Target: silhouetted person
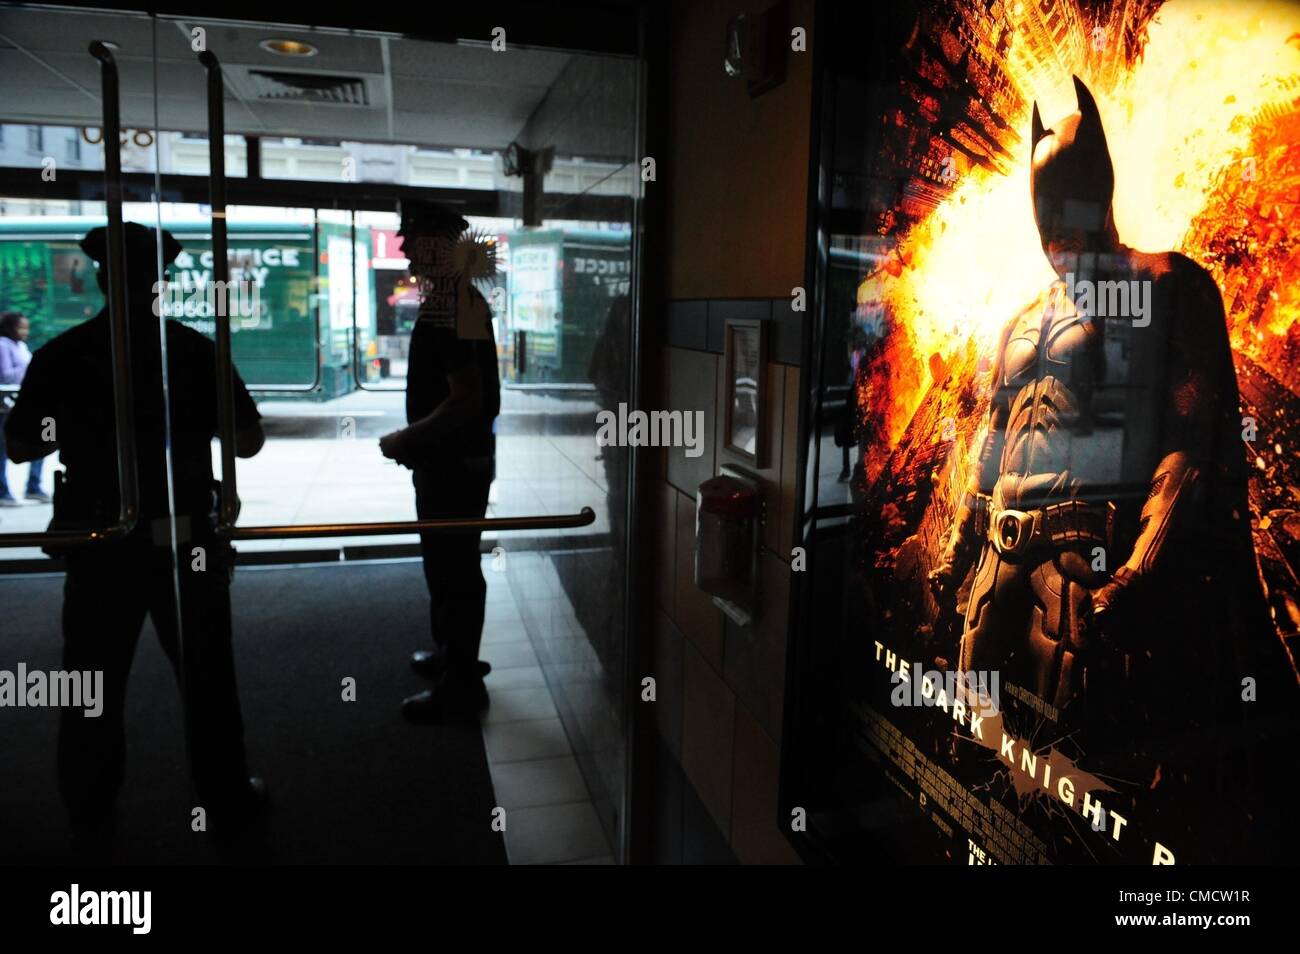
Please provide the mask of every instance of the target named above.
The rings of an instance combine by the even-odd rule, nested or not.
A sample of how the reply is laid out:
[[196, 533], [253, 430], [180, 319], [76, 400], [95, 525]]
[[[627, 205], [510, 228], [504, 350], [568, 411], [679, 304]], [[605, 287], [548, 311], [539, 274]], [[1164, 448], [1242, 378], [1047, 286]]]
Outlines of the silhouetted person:
[[[419, 519], [484, 517], [494, 470], [495, 440], [492, 427], [501, 403], [496, 351], [487, 304], [455, 262], [454, 245], [469, 225], [459, 214], [430, 203], [402, 203], [403, 249], [421, 286], [421, 307], [411, 336], [406, 395], [407, 427], [381, 438], [382, 454], [412, 469]], [[487, 597], [480, 556], [480, 531], [421, 534], [424, 571], [429, 591], [433, 649], [416, 653], [412, 662], [418, 672], [437, 681], [434, 687], [403, 700], [402, 711], [408, 720], [425, 723], [473, 718], [489, 704], [483, 677], [490, 668], [478, 658]]]
[[84, 278], [82, 272], [82, 267], [80, 259], [74, 259], [69, 270], [69, 291], [75, 295], [81, 295], [84, 291]]
[[[25, 316], [17, 312], [6, 312], [0, 315], [0, 385], [20, 385], [30, 364], [31, 356], [26, 341], [29, 335], [30, 323]], [[8, 487], [6, 476], [6, 454], [3, 431], [9, 407], [8, 394], [0, 394], [0, 506], [20, 506]], [[41, 482], [43, 460], [39, 458], [30, 462], [25, 498], [45, 504], [51, 500], [44, 492]]]
[[[154, 315], [157, 249], [154, 231], [127, 223], [125, 270], [141, 512], [135, 530], [124, 539], [54, 550], [66, 560], [63, 669], [104, 671], [103, 713], [87, 719], [81, 709], [62, 709], [58, 758], [60, 787], [76, 841], [95, 847], [111, 834], [115, 800], [123, 778], [125, 759], [124, 707], [129, 673], [144, 617], [149, 614], [172, 666], [182, 680], [193, 782], [213, 833], [236, 830], [264, 802], [264, 785], [248, 776], [231, 644], [229, 590], [233, 551], [214, 534], [216, 496], [211, 464], [211, 443], [217, 428], [215, 347], [209, 339], [178, 322], [166, 320], [171, 455], [179, 562], [172, 558], [159, 319]], [[53, 529], [103, 527], [116, 521], [119, 510], [116, 434], [108, 308], [57, 337], [36, 352], [6, 427], [10, 457], [16, 461], [33, 460], [58, 450], [67, 473], [56, 486]], [[237, 373], [234, 380], [237, 455], [250, 458], [265, 441], [256, 408]], [[99, 227], [85, 237], [80, 246], [99, 266], [97, 282], [106, 291], [107, 234]], [[171, 264], [182, 248], [166, 231], [161, 233], [163, 263]], [[177, 586], [182, 610], [177, 622]]]

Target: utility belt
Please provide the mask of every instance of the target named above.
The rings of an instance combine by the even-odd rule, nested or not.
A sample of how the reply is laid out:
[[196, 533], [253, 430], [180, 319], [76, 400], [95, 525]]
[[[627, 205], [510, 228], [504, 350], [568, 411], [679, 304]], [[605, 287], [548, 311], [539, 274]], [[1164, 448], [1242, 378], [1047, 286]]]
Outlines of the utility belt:
[[[53, 515], [48, 527], [48, 531], [81, 531], [110, 525], [119, 518], [118, 507], [95, 489], [69, 478], [66, 470], [56, 470], [54, 474]], [[220, 497], [220, 484], [213, 479], [207, 493], [200, 492], [193, 500], [178, 502], [182, 505], [175, 519], [175, 531], [179, 544], [200, 543], [220, 558], [233, 548], [215, 536]], [[170, 547], [173, 529], [171, 518], [163, 517], [155, 519], [141, 519], [132, 533], [121, 539], [119, 543], [138, 546]], [[55, 543], [42, 546], [43, 553], [56, 558], [83, 551], [81, 546]], [[97, 543], [84, 546], [84, 552], [93, 553], [111, 544]]]
[[1032, 510], [998, 509], [991, 498], [982, 495], [978, 511], [984, 532], [1000, 556], [1021, 557], [1036, 549], [1058, 550], [1081, 545], [1109, 547], [1113, 538], [1115, 505], [1109, 502], [1100, 505], [1078, 500], [1071, 500]]

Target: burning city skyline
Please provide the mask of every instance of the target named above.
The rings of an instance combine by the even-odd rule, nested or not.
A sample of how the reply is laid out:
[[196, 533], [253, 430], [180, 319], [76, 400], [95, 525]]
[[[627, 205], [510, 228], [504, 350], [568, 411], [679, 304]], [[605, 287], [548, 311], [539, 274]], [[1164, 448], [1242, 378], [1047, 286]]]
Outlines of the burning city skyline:
[[[957, 62], [973, 92], [972, 104], [950, 130], [935, 130], [928, 158], [934, 191], [947, 194], [926, 208], [924, 187], [909, 182], [895, 208], [882, 212], [880, 232], [890, 232], [886, 262], [858, 286], [859, 314], [883, 311], [890, 318], [888, 373], [882, 381], [860, 381], [860, 406], [867, 426], [894, 447], [929, 389], [953, 371], [973, 341], [977, 356], [988, 356], [1001, 325], [1036, 299], [1056, 278], [1040, 247], [1029, 204], [1028, 126], [1035, 101], [1048, 125], [1074, 108], [1071, 71], [1079, 74], [1096, 94], [1116, 169], [1115, 219], [1122, 242], [1143, 251], [1179, 250], [1209, 269], [1223, 289], [1235, 346], [1270, 367], [1288, 348], [1298, 308], [1289, 214], [1300, 191], [1300, 164], [1284, 148], [1300, 119], [1300, 21], [1296, 7], [1269, 1], [1216, 7], [1196, 0], [1175, 0], [1166, 4], [1128, 4], [1128, 20], [1096, 21], [1080, 4], [1056, 4], [1057, 14], [1044, 14], [1039, 4], [995, 5], [1002, 19], [973, 6], [963, 7], [962, 40], [1003, 54], [981, 74], [976, 55]], [[1075, 38], [1052, 49], [1078, 49], [1080, 62], [1032, 57], [1033, 40], [1053, 25]], [[939, 50], [915, 50], [918, 74], [934, 76]], [[916, 96], [940, 119], [944, 110], [923, 88]], [[989, 119], [1000, 105], [999, 123]]]

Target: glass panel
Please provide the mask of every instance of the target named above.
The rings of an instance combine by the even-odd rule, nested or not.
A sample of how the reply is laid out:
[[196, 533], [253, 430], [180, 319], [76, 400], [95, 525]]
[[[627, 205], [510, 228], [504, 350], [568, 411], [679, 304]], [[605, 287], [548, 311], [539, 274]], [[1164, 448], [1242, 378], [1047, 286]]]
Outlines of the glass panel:
[[[578, 530], [484, 534], [476, 553], [489, 585], [481, 656], [496, 667], [487, 688], [545, 683], [544, 717], [561, 719], [590, 804], [590, 855], [618, 854], [623, 838], [626, 523], [629, 451], [595, 445], [595, 414], [630, 400], [631, 291], [635, 275], [636, 150], [641, 98], [635, 61], [523, 48], [512, 51], [509, 76], [488, 48], [375, 35], [197, 20], [145, 19], [3, 7], [0, 54], [0, 169], [22, 169], [0, 181], [0, 304], [29, 312], [32, 344], [43, 346], [101, 309], [92, 263], [77, 248], [80, 235], [104, 222], [98, 111], [96, 66], [83, 52], [91, 36], [112, 40], [121, 54], [126, 220], [169, 231], [183, 249], [158, 280], [157, 315], [143, 321], [154, 334], [170, 319], [210, 338], [218, 325], [206, 154], [205, 80], [191, 45], [197, 28], [223, 65], [227, 132], [224, 158], [236, 203], [226, 209], [232, 286], [224, 290], [235, 367], [254, 398], [269, 440], [260, 454], [237, 462], [242, 526], [415, 519], [414, 473], [381, 454], [378, 439], [408, 426], [407, 385], [448, 384], [434, 362], [411, 355], [419, 298], [399, 231], [398, 195], [448, 204], [495, 244], [500, 269], [483, 287], [495, 341], [482, 370], [501, 390], [487, 516], [558, 515], [593, 507], [598, 521]], [[166, 507], [149, 515], [186, 630], [213, 604], [185, 572], [195, 558], [221, 556], [172, 516], [200, 470], [182, 430], [166, 425], [152, 434], [187, 471], [166, 470]], [[392, 558], [395, 574], [419, 575], [420, 537], [402, 536], [242, 542], [243, 560], [270, 560], [285, 550]], [[6, 619], [57, 647], [57, 582], [0, 576]], [[158, 373], [137, 385], [140, 398], [156, 409], [203, 378]], [[47, 505], [0, 510], [0, 531], [49, 522]], [[312, 48], [309, 61], [289, 59], [265, 45], [274, 36]], [[428, 641], [428, 613], [418, 602], [398, 622]], [[60, 177], [36, 190], [29, 183], [49, 153]], [[265, 610], [244, 606], [244, 627], [261, 636]], [[45, 559], [29, 550], [0, 552], [5, 559]], [[214, 474], [221, 470], [215, 441], [208, 450]], [[58, 817], [24, 805], [20, 816]], [[184, 760], [183, 740], [173, 739], [175, 760]], [[39, 592], [43, 614], [26, 601]]]
[[[102, 172], [104, 168], [102, 129], [98, 126], [82, 126], [78, 127], [17, 123], [0, 125], [0, 167], [39, 168], [53, 158], [61, 170]], [[157, 149], [153, 132], [148, 129], [124, 129], [121, 141], [121, 167], [126, 173], [152, 173], [156, 164], [163, 174], [206, 175], [208, 168], [208, 142], [205, 135], [192, 132], [164, 131], [157, 136]], [[246, 141], [243, 136], [226, 136], [226, 167], [229, 176], [245, 176], [247, 169]]]
[[[236, 365], [248, 386], [257, 392], [309, 392], [318, 385], [317, 308], [327, 299], [314, 292], [318, 279], [318, 232], [313, 209], [227, 206], [227, 239], [230, 280], [236, 284], [228, 301], [232, 318], [232, 349]], [[161, 204], [162, 225], [185, 246], [172, 271], [172, 283], [163, 307], [166, 314], [211, 337], [215, 334], [214, 306], [220, 302], [205, 291], [214, 279], [210, 208], [205, 205]], [[339, 388], [338, 378], [346, 371], [346, 351], [321, 356], [326, 388]]]
[[262, 176], [266, 178], [338, 182], [365, 182], [417, 186], [494, 190], [499, 187], [499, 159], [497, 153], [476, 149], [452, 148], [443, 149], [412, 145], [283, 137], [262, 137]]
[[[107, 838], [125, 756], [121, 738], [123, 721], [140, 721], [140, 711], [128, 713], [127, 677], [138, 642], [149, 642], [142, 668], [171, 667], [182, 693], [158, 693], [147, 716], [175, 728], [160, 745], [164, 757], [184, 759], [190, 734], [184, 693], [194, 682], [182, 672], [192, 620], [218, 617], [210, 605], [189, 613], [194, 584], [179, 571], [178, 547], [208, 542], [198, 527], [175, 519], [174, 502], [201, 518], [209, 509], [212, 487], [187, 471], [178, 482], [172, 466], [194, 442], [173, 442], [170, 394], [184, 375], [173, 375], [155, 294], [161, 280], [156, 177], [164, 148], [154, 123], [158, 106], [152, 64], [156, 24], [150, 17], [4, 6], [0, 6], [0, 150], [0, 167], [42, 170], [37, 188], [30, 173], [5, 175], [0, 195], [0, 310], [15, 316], [4, 321], [6, 360], [5, 398], [15, 401], [3, 416], [8, 455], [44, 454], [31, 467], [7, 464], [0, 532], [103, 529], [118, 522], [120, 500], [132, 496], [119, 480], [119, 447], [131, 447], [122, 434], [134, 432], [134, 450], [124, 465], [138, 487], [138, 512], [131, 532], [99, 542], [0, 550], [0, 618], [5, 619], [0, 670], [44, 671], [52, 691], [32, 713], [59, 706], [57, 749], [50, 736], [51, 721], [6, 720], [6, 777], [0, 815], [24, 820], [6, 831], [12, 860], [63, 859], [69, 829], [81, 846]], [[120, 262], [129, 346], [118, 353], [106, 303], [110, 240], [106, 238], [104, 107], [120, 105], [125, 255]], [[118, 81], [116, 100], [104, 98], [100, 62], [86, 50], [96, 40], [111, 51]], [[130, 379], [129, 420], [117, 413], [115, 380], [125, 367]], [[208, 554], [216, 580], [223, 567], [215, 550]], [[138, 639], [147, 620], [159, 641]], [[128, 814], [140, 819], [139, 799]], [[176, 794], [189, 784], [178, 776]]]
[[[39, 187], [33, 187], [30, 175], [8, 178], [9, 183], [22, 183], [24, 191], [0, 187], [0, 310], [22, 315], [26, 348], [34, 354], [61, 334], [98, 315], [106, 302], [96, 278], [96, 266], [78, 244], [89, 231], [105, 225], [100, 65], [86, 49], [92, 40], [104, 40], [115, 55], [120, 93], [120, 155], [124, 178], [134, 174], [139, 187], [129, 192], [123, 204], [123, 220], [150, 226], [156, 221], [154, 175], [163, 147], [153, 123], [155, 98], [149, 59], [155, 33], [151, 19], [140, 16], [23, 9], [0, 6], [0, 31], [7, 41], [0, 54], [0, 168], [42, 169]], [[23, 493], [36, 488], [50, 496], [66, 462], [60, 450], [39, 461], [39, 482], [24, 476], [30, 467], [3, 464], [17, 486], [4, 485], [0, 496], [15, 496], [18, 505], [0, 509], [0, 532], [42, 532], [52, 520], [52, 504]], [[41, 569], [45, 558], [37, 547], [0, 549], [0, 563], [28, 562]], [[19, 384], [0, 381], [0, 399], [16, 400]]]
[[[540, 664], [612, 850], [621, 840], [623, 785], [624, 574], [626, 566], [627, 449], [595, 446], [595, 413], [629, 399], [634, 202], [640, 183], [634, 162], [639, 96], [634, 62], [526, 49], [515, 64], [530, 76], [528, 85], [501, 84], [496, 104], [468, 99], [452, 78], [493, 72], [490, 50], [358, 34], [346, 38], [312, 30], [282, 29], [283, 37], [318, 50], [299, 64], [248, 51], [268, 35], [263, 28], [221, 25], [227, 80], [244, 107], [229, 111], [230, 130], [259, 136], [261, 176], [268, 180], [309, 181], [341, 187], [315, 213], [322, 386], [307, 394], [258, 392], [252, 364], [247, 369], [271, 438], [261, 455], [239, 464], [243, 523], [318, 523], [411, 519], [417, 515], [408, 472], [379, 454], [377, 438], [402, 428], [420, 295], [399, 230], [400, 207], [376, 208], [361, 185], [429, 186], [425, 199], [460, 208], [472, 231], [494, 241], [498, 270], [479, 286], [491, 309], [502, 403], [487, 516], [558, 515], [593, 506], [598, 520], [592, 527], [547, 533], [483, 535], [490, 595], [504, 587], [516, 609], [507, 625], [526, 637], [529, 664]], [[414, 553], [415, 536], [247, 542], [240, 545], [246, 553], [346, 546], [350, 552]], [[330, 76], [336, 87], [328, 96], [287, 88], [275, 103], [266, 99], [258, 69]], [[514, 167], [520, 149], [539, 157], [535, 196]], [[351, 349], [346, 368], [335, 364], [340, 348]], [[471, 209], [465, 193], [483, 193]], [[231, 212], [232, 235], [241, 219]]]
[[524, 144], [534, 149], [554, 148], [553, 163], [538, 204], [545, 212], [536, 226], [517, 219], [503, 239], [504, 279], [498, 343], [507, 359], [503, 379], [503, 415], [498, 455], [497, 508], [512, 496], [536, 498], [544, 513], [564, 513], [593, 505], [598, 518], [592, 527], [556, 532], [554, 546], [527, 556], [529, 573], [518, 582], [533, 641], [603, 825], [617, 856], [623, 839], [626, 760], [625, 713], [627, 521], [630, 452], [627, 447], [597, 445], [593, 438], [598, 413], [631, 403], [632, 294], [637, 268], [635, 200], [641, 193], [636, 157], [640, 107], [637, 65], [631, 60], [573, 55], [556, 80], [546, 101], [530, 119]]
[[[357, 308], [357, 366], [360, 371], [359, 386], [369, 389], [405, 388], [410, 339], [420, 305], [419, 282], [411, 273], [402, 238], [399, 234], [400, 212], [357, 211], [356, 226], [358, 289], [365, 288], [373, 298], [373, 316]], [[494, 278], [475, 283], [491, 304], [505, 302], [503, 285], [508, 271], [506, 244], [513, 220], [507, 218], [466, 215], [470, 232], [493, 244], [496, 250], [498, 271]], [[509, 374], [511, 351], [503, 336], [502, 316], [494, 307], [492, 319], [500, 366], [499, 374]], [[361, 249], [369, 249], [369, 255], [360, 256]]]

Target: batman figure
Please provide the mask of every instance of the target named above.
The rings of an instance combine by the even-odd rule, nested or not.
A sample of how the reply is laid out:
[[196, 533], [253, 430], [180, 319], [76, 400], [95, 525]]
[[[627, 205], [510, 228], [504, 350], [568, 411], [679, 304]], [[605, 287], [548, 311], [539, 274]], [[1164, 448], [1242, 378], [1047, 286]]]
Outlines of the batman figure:
[[1277, 679], [1278, 693], [1288, 693], [1264, 601], [1250, 534], [1246, 463], [1238, 392], [1221, 296], [1210, 274], [1180, 253], [1141, 253], [1120, 242], [1111, 211], [1115, 175], [1097, 106], [1087, 87], [1075, 77], [1077, 110], [1047, 130], [1033, 106], [1031, 192], [1043, 251], [1061, 280], [1002, 329], [996, 351], [986, 439], [930, 582], [940, 606], [955, 606], [955, 594], [973, 570], [960, 636], [960, 671], [991, 672], [1045, 703], [1026, 715], [1009, 699], [1008, 721], [1025, 738], [1069, 740], [1074, 758], [1146, 799], [1143, 827], [1186, 860], [1226, 860], [1231, 851], [1213, 845], [1245, 845], [1255, 811], [1251, 801], [1267, 762], [1252, 720], [1268, 711], [1242, 693], [1246, 680]]

